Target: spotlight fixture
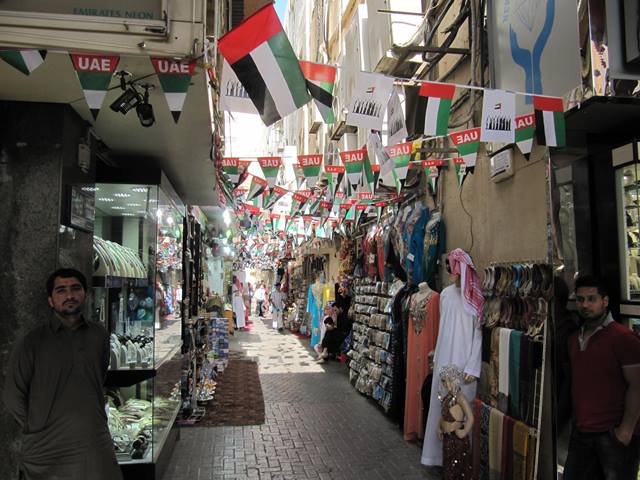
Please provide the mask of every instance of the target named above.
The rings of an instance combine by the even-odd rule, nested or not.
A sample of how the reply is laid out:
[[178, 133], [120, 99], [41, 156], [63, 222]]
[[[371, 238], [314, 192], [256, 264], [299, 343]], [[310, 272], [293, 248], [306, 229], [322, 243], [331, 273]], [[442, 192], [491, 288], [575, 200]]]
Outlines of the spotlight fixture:
[[123, 113], [121, 114], [125, 115], [132, 109], [137, 106], [140, 102], [140, 96], [134, 88], [130, 86], [110, 105], [110, 109], [116, 112]]
[[142, 103], [138, 103], [136, 106], [136, 111], [141, 124], [144, 127], [148, 127], [152, 126], [155, 122], [155, 118], [152, 105], [149, 102], [149, 90], [154, 86], [146, 84], [141, 86], [144, 88], [144, 92], [142, 100]]

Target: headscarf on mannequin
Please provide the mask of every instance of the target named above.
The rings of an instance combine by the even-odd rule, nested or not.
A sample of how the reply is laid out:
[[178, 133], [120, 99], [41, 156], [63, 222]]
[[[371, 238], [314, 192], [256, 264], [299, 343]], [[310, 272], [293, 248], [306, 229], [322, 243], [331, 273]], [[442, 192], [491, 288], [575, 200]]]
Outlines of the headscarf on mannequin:
[[480, 282], [475, 267], [471, 258], [468, 253], [461, 249], [457, 248], [449, 253], [448, 258], [451, 273], [461, 277], [461, 285], [464, 307], [466, 312], [471, 315], [475, 316], [477, 322], [481, 322], [484, 302]]

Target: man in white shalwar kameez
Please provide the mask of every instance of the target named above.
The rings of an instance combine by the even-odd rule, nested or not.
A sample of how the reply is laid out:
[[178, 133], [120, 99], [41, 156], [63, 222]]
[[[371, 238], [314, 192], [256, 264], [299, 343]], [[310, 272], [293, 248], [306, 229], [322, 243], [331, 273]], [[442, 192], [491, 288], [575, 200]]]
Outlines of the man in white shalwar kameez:
[[[445, 288], [440, 295], [440, 323], [434, 358], [434, 379], [439, 378], [441, 368], [448, 365], [457, 365], [464, 373], [464, 383], [461, 391], [471, 404], [476, 396], [477, 380], [480, 376], [481, 360], [482, 332], [480, 322], [483, 300], [476, 272], [471, 259], [467, 253], [460, 249], [456, 249], [449, 254], [447, 261], [447, 269], [455, 277], [455, 283]], [[438, 427], [441, 417], [441, 403], [438, 395], [440, 382], [432, 381], [431, 397], [421, 459], [421, 463], [428, 466], [442, 466], [442, 442], [438, 436]]]

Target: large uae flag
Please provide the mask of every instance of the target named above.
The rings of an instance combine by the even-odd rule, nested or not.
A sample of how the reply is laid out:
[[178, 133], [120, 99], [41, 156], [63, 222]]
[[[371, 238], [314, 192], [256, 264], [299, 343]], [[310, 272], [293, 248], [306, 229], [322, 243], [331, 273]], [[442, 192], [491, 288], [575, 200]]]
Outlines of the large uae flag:
[[311, 98], [308, 93], [305, 79], [296, 56], [279, 20], [273, 5], [268, 4], [249, 17], [219, 40], [218, 46], [221, 53], [228, 62], [256, 107], [265, 125], [269, 126], [307, 103]]
[[312, 96], [325, 123], [332, 124], [335, 122], [335, 116], [332, 108], [333, 100], [333, 92], [335, 83], [336, 71], [336, 67], [304, 61], [300, 61], [300, 65], [307, 82], [307, 87]]

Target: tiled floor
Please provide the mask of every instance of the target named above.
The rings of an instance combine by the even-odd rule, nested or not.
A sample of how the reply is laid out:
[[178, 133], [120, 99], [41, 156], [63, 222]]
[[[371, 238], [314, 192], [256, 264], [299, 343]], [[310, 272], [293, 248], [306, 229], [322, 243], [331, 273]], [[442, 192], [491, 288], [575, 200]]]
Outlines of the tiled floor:
[[237, 332], [231, 343], [232, 350], [241, 350], [258, 361], [266, 411], [265, 425], [237, 427], [184, 427], [164, 480], [255, 479], [394, 479], [430, 479], [439, 477], [420, 465], [420, 447], [404, 441], [398, 427], [388, 421], [376, 405], [356, 392], [349, 383], [346, 366], [336, 362], [320, 365], [315, 363], [307, 340], [300, 340], [292, 334], [280, 334], [270, 329], [270, 321], [256, 320], [251, 332]]

